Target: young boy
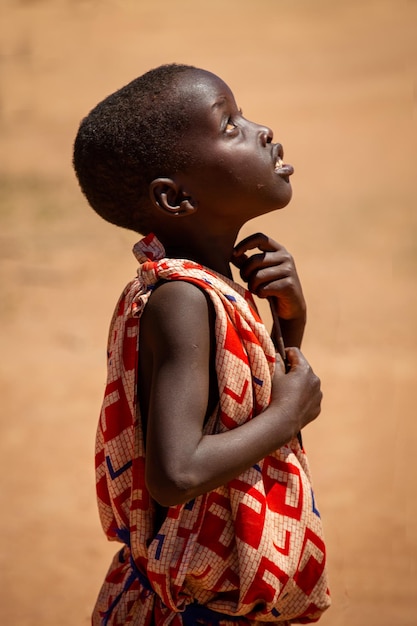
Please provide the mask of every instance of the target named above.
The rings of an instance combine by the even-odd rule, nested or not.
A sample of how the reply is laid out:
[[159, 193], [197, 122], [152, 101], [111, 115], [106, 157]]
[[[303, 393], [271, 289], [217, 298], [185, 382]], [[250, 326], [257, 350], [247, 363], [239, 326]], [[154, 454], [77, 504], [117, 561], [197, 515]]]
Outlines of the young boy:
[[[252, 235], [234, 247], [240, 227], [250, 219], [286, 206], [290, 200], [292, 166], [283, 163], [283, 146], [273, 142], [272, 130], [245, 119], [228, 86], [217, 76], [194, 67], [172, 64], [152, 70], [102, 101], [82, 122], [74, 146], [74, 165], [82, 190], [95, 211], [110, 222], [146, 235], [133, 249], [139, 262], [138, 277], [127, 285], [117, 305], [109, 332], [107, 385], [98, 429], [96, 453], [97, 491], [101, 521], [108, 538], [125, 544], [113, 561], [97, 601], [92, 621], [94, 625], [176, 626], [315, 622], [329, 605], [322, 531], [299, 431], [320, 413], [320, 382], [299, 350], [306, 320], [306, 306], [293, 260], [283, 247], [263, 234]], [[268, 299], [276, 322], [272, 337], [288, 346], [285, 367], [256, 311], [252, 294]], [[248, 290], [233, 282], [230, 264], [237, 265]]]

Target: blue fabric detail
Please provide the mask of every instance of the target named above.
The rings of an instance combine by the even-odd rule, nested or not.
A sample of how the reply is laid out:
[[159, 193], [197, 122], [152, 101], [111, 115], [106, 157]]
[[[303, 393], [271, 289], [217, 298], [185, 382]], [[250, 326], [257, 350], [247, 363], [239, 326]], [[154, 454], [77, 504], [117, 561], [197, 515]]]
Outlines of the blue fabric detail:
[[161, 534], [157, 534], [155, 537], [155, 540], [157, 540], [159, 544], [156, 551], [155, 557], [158, 561], [160, 559], [160, 555], [165, 538], [165, 535]]
[[236, 298], [233, 295], [229, 294], [225, 294], [225, 296], [228, 300], [232, 302], [236, 302]]
[[134, 581], [136, 576], [134, 572], [132, 572], [127, 579], [123, 589], [119, 595], [114, 599], [110, 606], [107, 610], [102, 616], [102, 626], [107, 626], [112, 613], [114, 609], [117, 605], [121, 599], [123, 595], [130, 587]]
[[263, 380], [260, 379], [255, 377], [254, 375], [252, 378], [254, 382], [258, 384], [259, 386], [263, 386]]
[[311, 488], [312, 504], [312, 509], [315, 514], [320, 518], [321, 516], [317, 508], [316, 509], [314, 493], [312, 489]]
[[[139, 580], [143, 587], [147, 589], [148, 591], [152, 591], [152, 588], [145, 574], [140, 570], [138, 568], [131, 554], [130, 557], [130, 564], [135, 577]], [[116, 532], [120, 540], [130, 549], [130, 534], [128, 529], [124, 528], [118, 528]], [[119, 553], [119, 558], [120, 562], [123, 562], [122, 555], [123, 557], [122, 550], [120, 555]]]
[[195, 499], [193, 499], [186, 503], [184, 507], [187, 510], [192, 510], [194, 506], [195, 502]]
[[271, 611], [272, 615], [275, 617], [279, 617], [281, 614], [277, 609], [273, 608]]
[[117, 470], [114, 470], [109, 456], [106, 456], [106, 462], [110, 475], [112, 479], [113, 480], [119, 476], [125, 471], [131, 467], [133, 461], [129, 461], [123, 466]]
[[121, 542], [122, 542], [130, 548], [130, 533], [128, 529], [126, 528], [116, 528], [116, 533]]
[[[143, 572], [139, 570], [131, 554], [130, 555], [130, 565], [134, 574], [134, 578], [137, 578], [145, 589], [152, 592], [152, 588], [146, 576]], [[122, 542], [130, 549], [130, 534], [127, 528], [116, 529], [117, 535]], [[123, 549], [119, 554], [119, 561], [124, 563], [123, 554]], [[133, 584], [129, 577], [130, 584]]]
[[256, 464], [252, 467], [255, 469], [260, 472], [261, 472], [261, 469], [259, 465], [257, 464]]
[[134, 577], [138, 579], [141, 584], [148, 592], [152, 592], [153, 590], [148, 579], [147, 578], [144, 573], [139, 570], [132, 556], [130, 556], [130, 563]]
[[[102, 614], [102, 626], [107, 626], [108, 623], [114, 609], [120, 601], [123, 595], [130, 587], [135, 580], [138, 579], [142, 586], [149, 592], [154, 592], [145, 574], [139, 570], [131, 554], [129, 562], [132, 572], [128, 577], [122, 590], [119, 595], [115, 598], [107, 610], [107, 611]], [[130, 534], [128, 528], [117, 528], [116, 533], [119, 539], [130, 549]], [[123, 549], [120, 550], [118, 558], [120, 563], [125, 563], [123, 552]]]

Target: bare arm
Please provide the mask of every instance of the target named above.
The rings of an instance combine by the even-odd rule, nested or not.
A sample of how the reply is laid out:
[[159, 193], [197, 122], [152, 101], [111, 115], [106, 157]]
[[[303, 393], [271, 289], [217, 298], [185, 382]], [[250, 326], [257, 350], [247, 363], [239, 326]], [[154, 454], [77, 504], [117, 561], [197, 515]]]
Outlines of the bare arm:
[[159, 287], [151, 297], [141, 320], [141, 352], [140, 371], [141, 389], [146, 395], [144, 404], [147, 422], [146, 481], [151, 494], [161, 505], [168, 506], [184, 502], [226, 483], [263, 458], [289, 441], [305, 425], [319, 415], [321, 399], [320, 383], [299, 351], [295, 348], [287, 352], [291, 370], [285, 375], [279, 361], [273, 383], [272, 403], [262, 414], [243, 425], [225, 433], [204, 436], [202, 432], [209, 401], [210, 379], [210, 325], [209, 306], [203, 293], [194, 286], [184, 282], [172, 282]]

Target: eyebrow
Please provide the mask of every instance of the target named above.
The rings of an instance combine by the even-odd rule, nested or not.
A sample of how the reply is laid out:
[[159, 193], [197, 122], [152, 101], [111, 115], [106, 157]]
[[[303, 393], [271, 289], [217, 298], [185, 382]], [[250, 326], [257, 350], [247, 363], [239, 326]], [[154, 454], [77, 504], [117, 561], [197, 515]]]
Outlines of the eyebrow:
[[225, 96], [220, 96], [214, 103], [211, 107], [213, 109], [219, 108], [223, 106], [226, 103], [227, 99]]

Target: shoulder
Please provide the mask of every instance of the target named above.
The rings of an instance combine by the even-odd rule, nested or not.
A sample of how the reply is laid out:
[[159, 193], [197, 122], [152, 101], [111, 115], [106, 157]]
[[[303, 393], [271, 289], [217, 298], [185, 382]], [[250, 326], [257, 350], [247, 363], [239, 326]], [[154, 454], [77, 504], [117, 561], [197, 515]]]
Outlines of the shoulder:
[[147, 345], [163, 345], [166, 351], [170, 346], [183, 345], [208, 340], [213, 323], [214, 310], [209, 297], [204, 291], [190, 282], [182, 281], [170, 281], [159, 284], [151, 295], [142, 315], [141, 322], [141, 334]]
[[151, 295], [143, 315], [148, 317], [152, 316], [161, 321], [166, 322], [171, 319], [174, 322], [183, 319], [191, 320], [199, 317], [199, 315], [208, 314], [209, 310], [212, 306], [209, 298], [205, 291], [194, 284], [183, 280], [177, 280], [160, 283]]
[[156, 309], [175, 303], [179, 306], [184, 308], [192, 306], [201, 307], [207, 307], [207, 297], [204, 291], [199, 287], [193, 283], [183, 280], [171, 280], [159, 283], [151, 295], [147, 306]]

